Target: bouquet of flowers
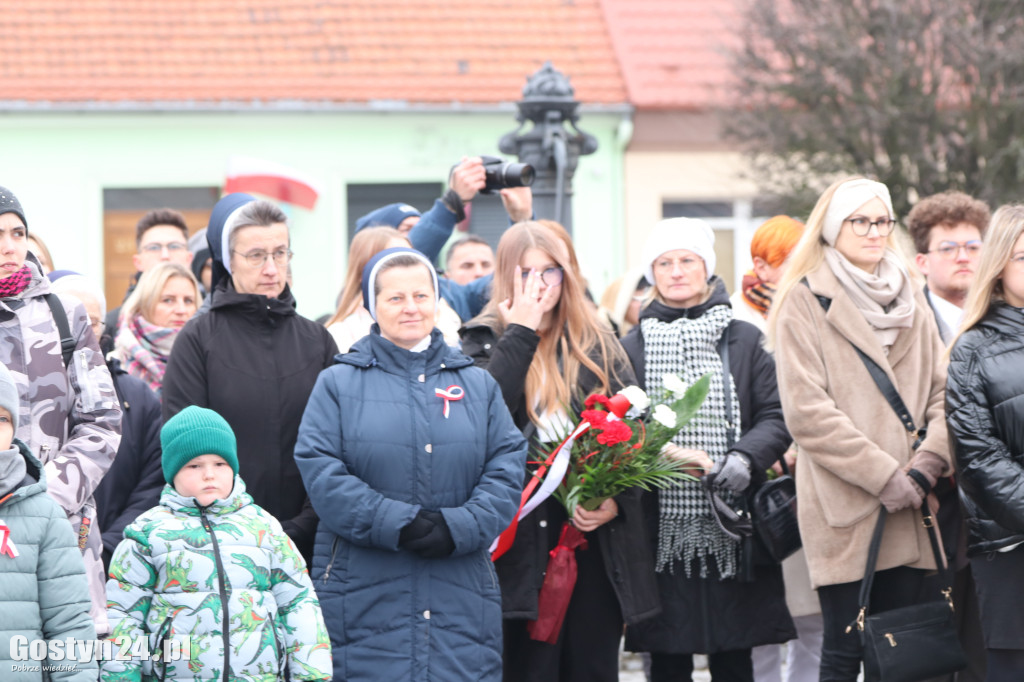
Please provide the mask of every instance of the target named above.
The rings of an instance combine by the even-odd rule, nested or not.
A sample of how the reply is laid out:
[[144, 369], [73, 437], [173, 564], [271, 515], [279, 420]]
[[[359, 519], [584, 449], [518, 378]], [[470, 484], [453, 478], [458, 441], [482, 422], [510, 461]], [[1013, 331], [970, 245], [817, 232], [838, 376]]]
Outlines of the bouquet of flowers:
[[[551, 494], [563, 504], [571, 520], [578, 504], [589, 511], [598, 508], [605, 500], [633, 487], [647, 489], [667, 487], [677, 482], [696, 479], [686, 471], [692, 467], [689, 462], [669, 458], [662, 454], [662, 449], [698, 412], [710, 388], [710, 375], [706, 375], [687, 388], [677, 376], [667, 374], [663, 381], [673, 398], [672, 402], [658, 405], [648, 412], [650, 400], [640, 388], [631, 385], [612, 396], [592, 395], [588, 397], [574, 429], [541, 463], [523, 495], [523, 505], [517, 518], [496, 542], [495, 559], [508, 549], [514, 537], [517, 522]], [[552, 551], [538, 601], [538, 618], [526, 626], [532, 639], [553, 643], [557, 641], [577, 577], [575, 550], [588, 548], [585, 535], [569, 522], [562, 526], [559, 542]]]
[[710, 376], [706, 375], [688, 388], [676, 375], [665, 375], [663, 382], [674, 399], [666, 404], [659, 404], [649, 411], [650, 399], [638, 386], [629, 386], [610, 397], [594, 394], [587, 398], [575, 430], [559, 447], [570, 447], [568, 466], [562, 483], [553, 494], [561, 501], [570, 518], [578, 504], [588, 511], [597, 508], [601, 503], [631, 487], [639, 487], [645, 489], [664, 488], [681, 481], [696, 479], [687, 472], [693, 467], [689, 462], [668, 458], [662, 454], [662, 449], [698, 412], [709, 390]]

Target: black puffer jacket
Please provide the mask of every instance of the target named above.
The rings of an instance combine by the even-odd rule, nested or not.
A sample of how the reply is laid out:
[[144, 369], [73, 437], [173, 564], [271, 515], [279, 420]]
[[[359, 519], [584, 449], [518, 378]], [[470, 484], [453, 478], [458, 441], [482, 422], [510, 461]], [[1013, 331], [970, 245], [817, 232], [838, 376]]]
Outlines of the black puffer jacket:
[[1020, 487], [1024, 476], [1024, 310], [997, 302], [978, 324], [961, 336], [952, 349], [946, 389], [946, 419], [954, 444], [960, 492], [968, 529], [968, 555], [973, 556], [1024, 542], [1024, 493]]
[[[795, 629], [785, 603], [781, 567], [777, 564], [756, 566], [753, 581], [688, 578], [678, 566], [675, 573], [665, 572], [657, 574], [663, 614], [627, 631], [626, 649], [667, 653], [715, 653], [786, 641], [795, 637]], [[732, 449], [748, 456], [751, 461], [752, 478], [749, 495], [766, 479], [765, 471], [788, 449], [791, 438], [785, 426], [777, 387], [774, 358], [763, 348], [763, 336], [757, 328], [746, 322], [734, 320], [729, 325], [729, 351], [730, 371], [739, 403], [743, 430]], [[712, 295], [706, 302], [687, 309], [672, 308], [655, 301], [642, 311], [640, 320], [651, 317], [668, 322], [684, 317], [699, 318], [713, 306], [729, 305], [728, 295], [720, 279], [715, 278]], [[622, 342], [643, 388], [645, 384], [645, 345], [641, 325], [636, 325]], [[644, 507], [652, 537], [657, 537], [659, 507], [657, 493], [644, 495]]]
[[311, 391], [321, 370], [331, 365], [338, 348], [326, 328], [296, 314], [294, 298], [287, 287], [277, 298], [235, 292], [230, 278], [223, 278], [215, 288], [209, 312], [192, 318], [178, 335], [165, 373], [163, 389], [163, 416], [165, 421], [190, 404], [216, 410], [231, 426], [237, 438], [239, 472], [255, 502], [275, 516], [306, 558], [311, 556], [317, 521], [293, 456], [299, 425]]
[[[587, 535], [598, 546], [607, 574], [618, 599], [624, 621], [633, 624], [657, 614], [660, 610], [653, 570], [653, 555], [644, 522], [639, 491], [635, 489], [616, 496], [620, 515]], [[561, 526], [567, 518], [564, 507], [550, 497], [519, 524], [514, 545], [495, 564], [501, 587], [504, 618], [536, 620], [539, 595], [548, 561], [548, 552], [557, 544]], [[528, 417], [524, 390], [525, 378], [540, 339], [532, 329], [515, 324], [509, 325], [500, 339], [491, 327], [477, 324], [460, 329], [463, 352], [471, 357], [477, 365], [487, 368], [502, 389], [503, 396], [516, 424], [535, 448], [536, 428]], [[584, 398], [597, 386], [597, 378], [586, 367], [581, 367], [577, 385]], [[611, 388], [612, 393], [636, 381], [631, 368], [625, 363], [615, 369], [618, 379]], [[582, 406], [574, 402], [572, 411], [577, 414]]]
[[111, 556], [123, 537], [123, 531], [137, 516], [157, 505], [165, 482], [161, 464], [161, 448], [159, 434], [162, 423], [160, 400], [144, 381], [127, 373], [116, 359], [108, 359], [107, 364], [122, 408], [122, 436], [114, 462], [94, 492], [97, 508], [97, 522], [102, 532], [104, 569], [108, 568]]

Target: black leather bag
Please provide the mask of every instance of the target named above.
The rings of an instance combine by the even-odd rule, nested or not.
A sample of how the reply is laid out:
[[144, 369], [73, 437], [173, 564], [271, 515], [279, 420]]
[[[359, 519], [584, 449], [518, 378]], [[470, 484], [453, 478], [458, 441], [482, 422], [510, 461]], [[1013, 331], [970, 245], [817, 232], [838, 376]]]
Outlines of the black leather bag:
[[[869, 599], [881, 539], [887, 513], [885, 507], [881, 508], [869, 551], [868, 562], [860, 593], [860, 611], [855, 622], [864, 650], [864, 665], [866, 677], [879, 679], [883, 682], [917, 682], [966, 668], [967, 661], [957, 636], [949, 568], [940, 552], [934, 520], [925, 501], [922, 507], [922, 519], [928, 531], [934, 556], [941, 572], [944, 588], [940, 590], [942, 599], [868, 615]], [[925, 491], [929, 487], [923, 475], [911, 470], [919, 484], [923, 481]]]
[[781, 562], [799, 550], [802, 545], [797, 518], [797, 505], [795, 481], [789, 473], [784, 460], [781, 460], [785, 474], [763, 484], [754, 495], [751, 506], [751, 514], [754, 530], [764, 547], [775, 562]]

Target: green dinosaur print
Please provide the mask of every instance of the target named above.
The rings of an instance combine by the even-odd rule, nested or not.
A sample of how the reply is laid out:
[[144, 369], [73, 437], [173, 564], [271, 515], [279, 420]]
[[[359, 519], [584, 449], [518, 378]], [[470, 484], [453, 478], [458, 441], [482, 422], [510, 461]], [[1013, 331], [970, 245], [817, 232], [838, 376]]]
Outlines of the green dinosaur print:
[[242, 646], [248, 639], [261, 625], [266, 618], [255, 614], [253, 608], [253, 600], [251, 595], [243, 594], [238, 597], [238, 601], [242, 604], [242, 611], [230, 617], [230, 623], [234, 623], [237, 619], [239, 622], [239, 627], [232, 630], [233, 635], [237, 635], [241, 638], [235, 649], [235, 654], [238, 654]]
[[330, 646], [329, 644], [330, 638], [325, 626], [323, 619], [321, 617], [316, 624], [316, 644], [312, 647], [311, 652], [321, 648], [329, 650]]
[[304, 570], [304, 565], [300, 554], [294, 547], [287, 535], [283, 534], [271, 534], [271, 541], [273, 549], [277, 556], [291, 561], [293, 568], [296, 572]]
[[287, 582], [295, 586], [301, 586], [283, 570], [276, 568], [270, 570], [256, 565], [252, 558], [246, 554], [231, 554], [233, 560], [253, 576], [247, 587], [254, 590], [267, 591], [274, 585], [283, 582]]
[[190, 526], [190, 527], [162, 530], [156, 530], [155, 536], [170, 543], [179, 539], [192, 547], [204, 547], [213, 541], [210, 535], [202, 526]]
[[[198, 638], [196, 633], [199, 621], [197, 620], [190, 631], [191, 642], [190, 653], [190, 658], [187, 663], [188, 668], [193, 674], [198, 673], [203, 669], [202, 655], [211, 648], [211, 641], [206, 638]], [[215, 674], [210, 679], [216, 679], [220, 676]]]
[[[323, 676], [323, 671], [307, 664], [300, 658], [292, 658], [291, 662], [296, 665], [302, 670], [301, 675], [308, 678], [317, 679]], [[294, 680], [296, 676], [293, 675]]]
[[302, 589], [294, 599], [284, 604], [279, 606], [278, 611], [279, 622], [283, 628], [289, 635], [296, 631], [296, 626], [289, 624], [287, 616], [294, 610], [303, 604], [306, 600], [309, 593], [309, 589]]
[[191, 559], [186, 557], [184, 553], [178, 553], [175, 560], [166, 564], [166, 571], [168, 578], [166, 582], [163, 586], [162, 591], [167, 591], [169, 587], [179, 586], [183, 592], [194, 592], [199, 584], [189, 580], [189, 573], [192, 569], [193, 563]]
[[219, 623], [221, 619], [222, 606], [219, 594], [208, 594], [200, 603], [199, 605], [185, 615], [192, 616], [196, 616], [198, 620], [198, 615], [203, 609], [208, 609], [213, 613], [214, 623]]
[[139, 678], [138, 670], [127, 670], [118, 672], [104, 671], [103, 676], [104, 682], [136, 682]]
[[215, 532], [221, 532], [232, 536], [236, 539], [241, 539], [244, 535], [243, 531], [236, 526], [234, 522], [223, 522], [212, 525], [212, 527]]
[[260, 637], [257, 649], [254, 655], [247, 665], [250, 665], [256, 661], [264, 650], [269, 648], [276, 658], [276, 639], [274, 631], [274, 626], [272, 620], [266, 620], [263, 623], [260, 633]]

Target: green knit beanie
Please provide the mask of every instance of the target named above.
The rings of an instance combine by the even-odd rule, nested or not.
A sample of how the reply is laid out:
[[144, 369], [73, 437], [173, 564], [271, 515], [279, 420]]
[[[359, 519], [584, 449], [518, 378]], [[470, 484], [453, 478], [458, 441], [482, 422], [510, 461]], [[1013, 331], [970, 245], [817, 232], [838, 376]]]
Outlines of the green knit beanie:
[[234, 473], [238, 475], [238, 464], [236, 438], [230, 426], [224, 418], [214, 411], [193, 405], [186, 408], [167, 421], [163, 426], [160, 433], [162, 452], [162, 466], [166, 482], [173, 484], [173, 479], [183, 466], [196, 457], [208, 454], [220, 455], [231, 467]]

